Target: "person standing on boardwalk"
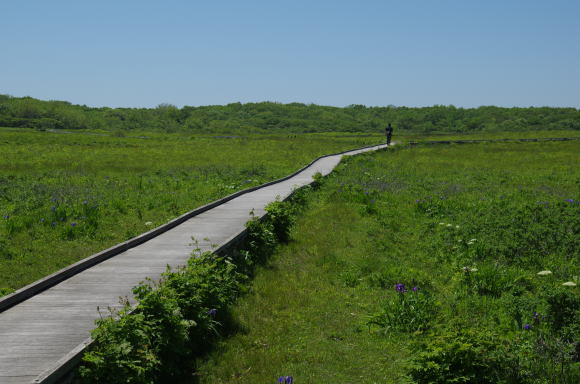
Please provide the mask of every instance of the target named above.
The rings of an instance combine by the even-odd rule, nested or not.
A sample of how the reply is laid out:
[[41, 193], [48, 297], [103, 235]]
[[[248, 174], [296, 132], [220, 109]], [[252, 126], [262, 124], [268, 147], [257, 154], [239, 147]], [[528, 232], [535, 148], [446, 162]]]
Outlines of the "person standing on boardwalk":
[[391, 123], [390, 122], [386, 128], [385, 127], [385, 132], [387, 140], [387, 145], [390, 145], [393, 131], [393, 129], [391, 125]]

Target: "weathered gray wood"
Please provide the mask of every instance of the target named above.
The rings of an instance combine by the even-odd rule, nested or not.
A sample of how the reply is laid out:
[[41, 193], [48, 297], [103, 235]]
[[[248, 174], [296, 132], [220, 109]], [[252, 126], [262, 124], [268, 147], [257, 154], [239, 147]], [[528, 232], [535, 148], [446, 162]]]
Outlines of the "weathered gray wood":
[[[265, 206], [277, 198], [284, 199], [292, 193], [293, 189], [310, 183], [315, 173], [327, 174], [340, 162], [341, 154], [319, 159], [292, 177], [247, 193], [241, 194], [190, 217], [165, 231], [159, 231], [132, 248], [125, 245], [113, 255], [73, 271], [67, 270], [66, 280], [59, 277], [45, 287], [28, 292], [28, 297], [0, 313], [0, 384], [9, 383], [53, 382], [76, 362], [81, 355], [96, 319], [100, 317], [97, 306], [105, 316], [109, 307], [119, 307], [119, 297], [131, 297], [131, 289], [147, 277], [157, 280], [169, 264], [173, 268], [184, 265], [194, 250], [213, 251], [212, 243], [222, 247], [233, 241], [243, 232], [245, 223], [249, 220], [251, 210], [258, 217], [263, 215]], [[348, 152], [346, 156], [386, 147], [381, 145]]]

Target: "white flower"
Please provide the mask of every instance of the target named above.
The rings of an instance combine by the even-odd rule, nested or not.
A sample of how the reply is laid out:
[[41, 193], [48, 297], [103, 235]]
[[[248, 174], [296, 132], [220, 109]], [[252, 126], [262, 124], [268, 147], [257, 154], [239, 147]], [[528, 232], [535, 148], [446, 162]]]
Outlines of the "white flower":
[[537, 275], [543, 276], [552, 274], [552, 272], [548, 270], [544, 270], [539, 272], [538, 271]]
[[473, 243], [474, 242], [478, 239], [473, 238], [475, 239], [470, 239], [469, 242]]
[[145, 221], [145, 226], [151, 226], [153, 223], [151, 221], [147, 221], [146, 223]]
[[469, 272], [474, 272], [478, 271], [478, 269], [474, 267], [468, 267], [466, 266], [462, 268], [463, 271], [468, 273]]
[[573, 287], [577, 286], [577, 284], [571, 281], [569, 281], [562, 284], [564, 286], [568, 286]]
[[452, 227], [452, 224], [447, 224], [447, 227]]
[[455, 228], [458, 229], [461, 227], [458, 225], [456, 225]]
[[445, 223], [444, 222], [440, 222], [439, 225], [445, 225]]

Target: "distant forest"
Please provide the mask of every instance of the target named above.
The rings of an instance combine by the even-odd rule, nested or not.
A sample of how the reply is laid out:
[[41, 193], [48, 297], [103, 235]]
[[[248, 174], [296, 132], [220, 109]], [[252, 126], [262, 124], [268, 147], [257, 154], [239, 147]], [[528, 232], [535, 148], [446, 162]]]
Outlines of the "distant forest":
[[226, 133], [302, 133], [335, 131], [344, 132], [379, 132], [389, 121], [396, 129], [413, 132], [454, 132], [552, 130], [580, 130], [580, 110], [573, 108], [532, 107], [526, 108], [503, 108], [492, 106], [484, 106], [477, 108], [463, 108], [439, 105], [421, 108], [392, 106], [380, 107], [367, 107], [363, 105], [351, 105], [343, 108], [297, 103], [284, 104], [269, 102], [192, 107], [178, 108], [169, 104], [161, 104], [155, 108], [95, 108], [62, 101], [43, 101], [28, 97], [19, 98], [0, 94], [0, 127], [26, 127], [44, 130], [53, 129], [71, 130], [80, 129], [94, 129], [120, 131], [141, 130], [153, 130], [169, 132]]

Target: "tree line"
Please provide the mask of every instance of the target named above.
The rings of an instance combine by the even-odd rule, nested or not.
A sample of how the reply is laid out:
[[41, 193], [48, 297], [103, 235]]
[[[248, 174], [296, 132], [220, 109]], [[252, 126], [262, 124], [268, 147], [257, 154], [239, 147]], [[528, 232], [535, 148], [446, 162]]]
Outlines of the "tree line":
[[345, 107], [336, 107], [297, 103], [284, 104], [272, 102], [248, 103], [233, 103], [225, 105], [176, 107], [169, 104], [161, 104], [154, 108], [98, 108], [72, 104], [65, 101], [44, 101], [28, 97], [15, 97], [0, 94], [0, 127], [23, 127], [47, 130], [52, 129], [72, 130], [79, 129], [97, 129], [118, 131], [137, 130], [153, 130], [169, 132], [184, 131], [202, 133], [303, 133], [336, 131], [343, 132], [376, 132], [383, 129], [387, 122], [392, 123], [395, 129], [413, 132], [466, 132], [544, 130], [580, 130], [580, 110], [575, 108], [532, 107], [524, 108], [505, 108], [493, 106], [484, 106], [476, 108], [461, 108], [453, 106], [437, 105], [429, 107], [407, 107], [401, 106], [369, 107], [362, 105], [352, 105]]

